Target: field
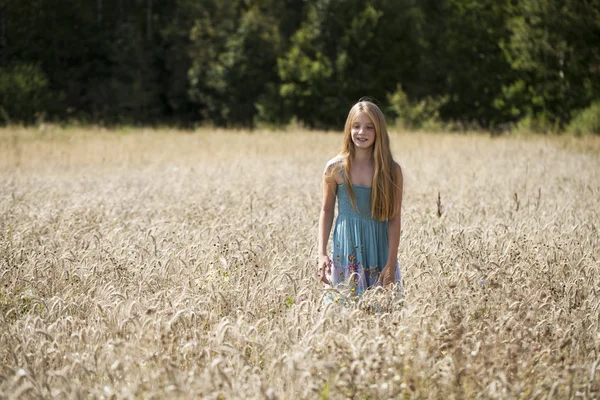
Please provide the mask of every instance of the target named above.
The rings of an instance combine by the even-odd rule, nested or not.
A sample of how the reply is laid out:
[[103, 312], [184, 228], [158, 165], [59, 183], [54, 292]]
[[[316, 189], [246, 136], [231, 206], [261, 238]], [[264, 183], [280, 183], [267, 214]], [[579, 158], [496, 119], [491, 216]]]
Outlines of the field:
[[322, 171], [327, 160], [336, 154], [342, 139], [340, 133], [143, 130], [63, 129], [52, 127], [0, 129], [0, 398], [204, 398], [329, 399], [600, 398], [600, 138], [490, 136], [469, 134], [392, 134], [393, 152], [403, 168], [405, 180], [402, 228], [399, 259], [404, 279], [404, 297], [396, 300], [388, 290], [370, 292], [359, 303], [322, 305], [325, 288], [316, 281], [315, 262]]

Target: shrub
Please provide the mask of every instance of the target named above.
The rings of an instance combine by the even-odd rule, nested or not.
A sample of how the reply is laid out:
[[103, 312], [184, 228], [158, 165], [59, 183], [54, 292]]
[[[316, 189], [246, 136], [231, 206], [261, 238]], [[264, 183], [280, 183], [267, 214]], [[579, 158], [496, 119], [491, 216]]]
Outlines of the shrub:
[[530, 132], [546, 134], [551, 133], [559, 133], [561, 130], [561, 128], [558, 120], [553, 121], [546, 113], [540, 112], [533, 115], [529, 113], [519, 120], [516, 125], [516, 130], [523, 132]]
[[439, 109], [448, 102], [448, 96], [438, 97], [439, 98], [428, 97], [417, 102], [410, 101], [400, 85], [398, 85], [397, 90], [388, 96], [388, 101], [390, 105], [391, 116], [395, 116], [395, 123], [409, 129], [441, 129], [442, 125], [439, 118]]
[[568, 131], [577, 135], [581, 135], [587, 133], [592, 133], [600, 136], [600, 101], [594, 101], [589, 107], [582, 110], [578, 113], [575, 116], [571, 121], [568, 127]]
[[51, 100], [48, 88], [48, 81], [46, 75], [38, 65], [30, 64], [16, 64], [12, 66], [0, 68], [0, 114], [2, 122], [8, 123], [10, 118], [14, 121], [27, 122], [33, 122], [37, 116], [46, 112]]

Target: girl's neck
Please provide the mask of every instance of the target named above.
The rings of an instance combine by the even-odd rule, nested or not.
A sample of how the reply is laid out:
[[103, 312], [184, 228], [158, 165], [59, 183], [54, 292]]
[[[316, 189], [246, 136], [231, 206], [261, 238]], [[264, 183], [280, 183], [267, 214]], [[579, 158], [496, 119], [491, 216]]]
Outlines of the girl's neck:
[[363, 149], [355, 148], [354, 156], [353, 159], [353, 163], [362, 164], [369, 164], [373, 163], [374, 158], [372, 148], [368, 149]]

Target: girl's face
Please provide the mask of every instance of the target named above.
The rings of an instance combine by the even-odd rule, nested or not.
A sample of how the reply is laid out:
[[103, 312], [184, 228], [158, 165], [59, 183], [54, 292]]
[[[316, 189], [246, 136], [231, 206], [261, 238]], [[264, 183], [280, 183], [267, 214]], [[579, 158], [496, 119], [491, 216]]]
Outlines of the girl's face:
[[352, 124], [351, 129], [351, 137], [354, 144], [356, 148], [364, 149], [368, 149], [372, 147], [375, 141], [376, 132], [375, 131], [375, 126], [373, 122], [369, 116], [365, 112], [360, 112], [355, 118]]

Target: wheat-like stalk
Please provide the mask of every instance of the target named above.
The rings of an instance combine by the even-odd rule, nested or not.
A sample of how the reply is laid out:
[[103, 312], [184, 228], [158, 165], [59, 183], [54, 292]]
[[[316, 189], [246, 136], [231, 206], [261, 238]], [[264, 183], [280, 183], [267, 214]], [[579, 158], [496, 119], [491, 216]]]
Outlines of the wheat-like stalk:
[[392, 134], [393, 152], [403, 168], [405, 179], [403, 227], [399, 259], [404, 278], [404, 298], [385, 290], [370, 291], [358, 302], [323, 304], [325, 289], [316, 281], [314, 263], [322, 168], [339, 147], [341, 136], [333, 133], [139, 130], [69, 129], [49, 126], [42, 133], [32, 128], [0, 128], [0, 398], [373, 398], [600, 398], [600, 139], [488, 137], [474, 135]]

